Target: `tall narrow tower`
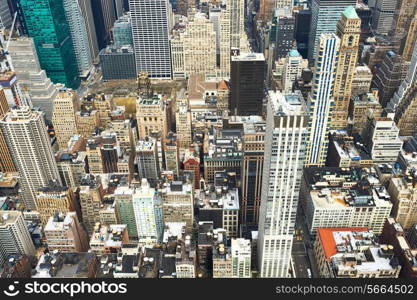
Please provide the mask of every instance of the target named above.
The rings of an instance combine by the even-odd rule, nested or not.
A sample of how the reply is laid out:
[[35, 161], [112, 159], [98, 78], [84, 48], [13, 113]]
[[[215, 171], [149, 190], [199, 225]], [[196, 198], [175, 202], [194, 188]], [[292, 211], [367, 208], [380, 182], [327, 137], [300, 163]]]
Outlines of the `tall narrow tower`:
[[308, 101], [310, 118], [309, 122], [310, 132], [307, 155], [306, 165], [311, 166], [323, 166], [326, 160], [328, 145], [328, 135], [330, 128], [332, 109], [334, 105], [333, 91], [338, 55], [340, 44], [340, 39], [334, 34], [321, 34], [320, 41], [315, 63], [314, 72], [314, 82]]
[[48, 185], [50, 180], [55, 180], [60, 183], [60, 178], [54, 156], [52, 151], [50, 139], [48, 135], [42, 111], [31, 110], [29, 107], [24, 106], [13, 108], [0, 122], [0, 127], [12, 154], [17, 169], [19, 173], [22, 192], [22, 198], [26, 209], [36, 209], [35, 199], [38, 189]]
[[332, 118], [331, 127], [336, 129], [345, 128], [347, 125], [348, 109], [350, 100], [352, 93], [352, 84], [356, 67], [356, 63], [358, 59], [359, 42], [361, 30], [361, 21], [356, 12], [354, 7], [350, 5], [342, 14], [342, 16], [337, 25], [337, 35], [340, 39], [340, 46], [339, 55], [334, 86], [334, 95], [335, 105]]
[[300, 184], [305, 157], [308, 132], [308, 114], [301, 93], [284, 96], [278, 92], [269, 92], [267, 114], [265, 144], [265, 156], [262, 181], [262, 191], [259, 224], [258, 247], [258, 259], [261, 277], [287, 277], [290, 262], [297, 209]]

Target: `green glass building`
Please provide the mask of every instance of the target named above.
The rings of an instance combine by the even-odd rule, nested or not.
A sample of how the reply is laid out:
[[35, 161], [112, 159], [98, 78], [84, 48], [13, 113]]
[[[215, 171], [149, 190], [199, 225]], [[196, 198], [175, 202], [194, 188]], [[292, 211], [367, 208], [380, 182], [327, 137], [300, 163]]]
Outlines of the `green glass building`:
[[19, 6], [23, 16], [25, 28], [29, 36], [33, 38], [40, 63], [41, 68], [45, 70], [49, 78], [55, 83], [61, 83], [72, 89], [77, 89], [81, 83], [78, 74], [77, 62], [72, 41], [70, 35], [69, 26], [65, 16], [63, 4], [63, 0], [19, 0]]

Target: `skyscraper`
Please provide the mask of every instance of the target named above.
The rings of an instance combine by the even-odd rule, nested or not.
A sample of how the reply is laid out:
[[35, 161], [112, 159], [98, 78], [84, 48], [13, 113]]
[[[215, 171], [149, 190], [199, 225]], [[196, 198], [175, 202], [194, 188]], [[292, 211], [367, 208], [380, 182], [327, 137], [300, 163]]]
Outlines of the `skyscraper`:
[[92, 8], [92, 4], [91, 0], [77, 0], [83, 16], [85, 22], [90, 52], [93, 62], [95, 62], [98, 56], [99, 50], [98, 42], [97, 37], [96, 30], [94, 22], [94, 17]]
[[264, 93], [264, 80], [265, 68], [266, 68], [264, 55], [261, 53], [247, 53], [236, 56], [232, 56], [231, 65], [231, 93], [230, 104], [229, 106], [231, 114], [242, 116], [243, 115], [262, 115], [262, 108]]
[[70, 36], [70, 31], [68, 22], [65, 13], [63, 0], [52, 1], [50, 0], [21, 0], [20, 5], [23, 15], [28, 35], [34, 39], [35, 44], [40, 63], [42, 69], [46, 70], [48, 75], [54, 83], [62, 83], [71, 88], [75, 89], [79, 87], [80, 81], [78, 75], [77, 60], [75, 54], [73, 42]]
[[138, 73], [146, 71], [151, 78], [166, 79], [171, 79], [171, 64], [169, 38], [170, 25], [169, 22], [170, 6], [168, 0], [130, 0], [129, 4], [131, 15], [134, 46], [136, 62], [136, 68]]
[[358, 56], [359, 44], [361, 29], [361, 21], [356, 12], [354, 7], [350, 5], [342, 14], [342, 16], [337, 25], [337, 35], [340, 39], [340, 47], [335, 79], [334, 86], [334, 96], [335, 104], [332, 118], [331, 127], [336, 129], [345, 128], [347, 125], [349, 103], [352, 95], [352, 83], [354, 78]]
[[52, 120], [59, 148], [62, 149], [66, 149], [68, 145], [69, 140], [73, 135], [77, 134], [77, 129], [76, 124], [75, 113], [78, 107], [78, 102], [77, 95], [74, 91], [68, 90], [61, 90], [54, 101], [53, 106], [53, 116]]
[[230, 48], [241, 48], [240, 41], [242, 36], [245, 32], [244, 27], [244, 10], [245, 0], [229, 0], [226, 7], [230, 12]]
[[25, 106], [13, 108], [0, 122], [0, 127], [12, 154], [17, 169], [19, 173], [22, 192], [22, 198], [26, 209], [36, 209], [35, 199], [38, 189], [46, 186], [51, 179], [60, 182], [58, 170], [52, 150], [50, 141], [42, 112], [33, 110]]
[[322, 34], [320, 38], [319, 46], [315, 63], [313, 87], [308, 100], [310, 118], [309, 121], [310, 133], [307, 156], [306, 165], [319, 166], [323, 166], [326, 160], [328, 145], [328, 135], [329, 131], [333, 106], [334, 104], [333, 91], [338, 55], [340, 44], [340, 39], [334, 34]]
[[304, 101], [300, 93], [296, 94], [283, 95], [278, 92], [271, 92], [269, 94], [267, 113], [265, 144], [265, 159], [264, 163], [258, 239], [258, 263], [261, 277], [287, 277], [290, 262], [295, 222], [298, 204], [298, 197], [302, 173], [306, 152], [306, 145], [308, 133], [308, 116]]
[[310, 30], [309, 41], [309, 49], [308, 58], [311, 63], [316, 57], [318, 50], [319, 45], [319, 41], [321, 34], [326, 33], [335, 33], [337, 23], [340, 19], [342, 12], [349, 6], [355, 6], [357, 1], [358, 0], [312, 0], [312, 14]]
[[372, 24], [372, 29], [378, 34], [388, 34], [393, 27], [394, 19], [394, 15], [397, 5], [398, 0], [377, 0], [373, 13]]
[[[16, 170], [11, 153], [7, 144], [6, 140], [2, 131], [0, 129], [0, 172], [15, 172]], [[0, 89], [0, 120], [3, 119], [9, 110], [9, 107], [3, 89]]]
[[0, 265], [3, 265], [8, 256], [14, 254], [18, 254], [35, 255], [35, 248], [27, 228], [26, 223], [21, 212], [19, 211], [0, 211]]
[[89, 43], [86, 24], [86, 20], [85, 20], [78, 2], [73, 0], [63, 0], [63, 4], [67, 21], [69, 26], [70, 35], [73, 42], [74, 50], [77, 62], [78, 70], [80, 78], [86, 78], [89, 74], [92, 68], [93, 61]]

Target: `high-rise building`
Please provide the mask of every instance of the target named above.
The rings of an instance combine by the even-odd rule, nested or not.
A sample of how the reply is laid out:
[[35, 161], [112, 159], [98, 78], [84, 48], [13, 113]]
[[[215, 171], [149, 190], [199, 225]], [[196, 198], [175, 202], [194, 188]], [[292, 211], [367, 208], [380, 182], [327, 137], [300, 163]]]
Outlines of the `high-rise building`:
[[73, 135], [77, 134], [77, 129], [76, 124], [75, 113], [78, 109], [78, 100], [76, 92], [74, 91], [63, 89], [58, 94], [56, 98], [53, 103], [53, 114], [52, 121], [54, 126], [55, 136], [56, 136], [58, 145], [60, 149], [66, 149], [70, 140]]
[[168, 171], [172, 171], [174, 175], [179, 175], [179, 169], [180, 165], [179, 158], [179, 151], [178, 142], [176, 134], [175, 134], [171, 132], [167, 135], [166, 139], [164, 139], [163, 144], [165, 160], [165, 170]]
[[373, 162], [376, 164], [387, 163], [392, 163], [396, 162], [403, 145], [403, 141], [399, 137], [399, 129], [391, 118], [387, 117], [376, 117], [374, 118], [368, 117], [367, 123], [362, 133], [362, 136], [365, 144], [371, 154]]
[[388, 34], [391, 30], [393, 26], [394, 20], [394, 15], [397, 5], [398, 0], [377, 0], [373, 11], [372, 28], [377, 34]]
[[411, 59], [412, 55], [415, 44], [417, 41], [417, 10], [410, 22], [410, 26], [409, 26], [407, 35], [404, 42], [404, 46], [403, 48], [402, 55], [406, 61], [412, 60]]
[[97, 37], [96, 30], [94, 22], [95, 22], [93, 12], [92, 6], [92, 2], [89, 0], [77, 0], [86, 25], [86, 32], [87, 34], [90, 51], [91, 56], [93, 63], [97, 62], [98, 52], [99, 54], [99, 49]]
[[307, 155], [306, 165], [323, 166], [326, 160], [328, 144], [328, 135], [330, 127], [332, 109], [334, 104], [333, 91], [338, 56], [340, 44], [340, 39], [334, 34], [322, 34], [320, 38], [319, 46], [315, 62], [313, 87], [308, 99], [310, 119], [309, 121], [310, 133]]
[[146, 178], [150, 182], [156, 181], [159, 177], [160, 168], [157, 145], [157, 141], [151, 138], [146, 138], [143, 140], [139, 140], [136, 145], [136, 158], [135, 158], [138, 169], [138, 173], [140, 178]]
[[307, 68], [308, 62], [307, 60], [303, 58], [297, 50], [292, 50], [286, 55], [285, 61], [282, 79], [282, 84], [284, 93], [290, 93], [293, 89], [294, 82], [301, 77], [302, 71], [303, 69]]
[[270, 42], [273, 42], [275, 44], [274, 53], [274, 60], [277, 60], [281, 58], [285, 58], [290, 51], [296, 46], [295, 41], [295, 18], [292, 14], [291, 10], [287, 8], [283, 8], [275, 11], [276, 24], [274, 26], [274, 30], [270, 32], [275, 34], [271, 37]]
[[46, 225], [50, 217], [54, 216], [58, 212], [66, 213], [72, 211], [76, 212], [80, 215], [79, 207], [76, 201], [75, 196], [71, 188], [61, 186], [55, 182], [51, 181], [48, 185], [46, 185], [38, 190], [36, 197], [36, 206], [39, 213], [42, 224], [44, 226]]
[[138, 73], [145, 71], [149, 74], [149, 77], [163, 79], [170, 79], [172, 75], [171, 72], [171, 64], [169, 38], [170, 24], [170, 6], [168, 0], [129, 0], [129, 4], [131, 15], [134, 46], [136, 63], [136, 69]]
[[232, 277], [237, 278], [251, 278], [251, 245], [250, 240], [239, 238], [237, 239], [232, 239], [231, 244], [232, 271]]
[[280, 8], [289, 7], [291, 10], [293, 6], [293, 0], [260, 0], [260, 5], [258, 17], [264, 21], [269, 21], [272, 19], [273, 13], [275, 9]]
[[408, 68], [410, 63], [404, 60], [402, 56], [399, 55], [393, 51], [387, 51], [381, 64], [377, 68], [372, 83], [372, 87], [379, 89], [379, 99], [382, 106], [386, 107], [389, 102], [392, 98], [399, 87], [401, 83], [406, 77]]
[[99, 55], [101, 68], [102, 68], [103, 80], [124, 80], [135, 79], [137, 75], [135, 63], [135, 56], [134, 51], [132, 47], [128, 45], [119, 47], [109, 46], [101, 50]]
[[393, 203], [393, 210], [392, 215], [398, 223], [400, 223], [404, 229], [408, 230], [412, 228], [417, 222], [417, 186], [415, 176], [393, 177], [391, 178], [388, 187], [388, 192], [391, 196], [391, 200]]
[[192, 183], [185, 182], [179, 181], [173, 181], [169, 183], [165, 183], [163, 188], [161, 190], [162, 203], [163, 211], [163, 218], [165, 224], [175, 222], [184, 222], [187, 230], [191, 231], [193, 227], [194, 221], [194, 202], [193, 187]]
[[132, 25], [131, 22], [130, 14], [128, 13], [124, 15], [118, 18], [118, 19], [114, 24], [112, 31], [113, 37], [113, 43], [115, 47], [129, 46], [133, 47]]
[[295, 221], [298, 204], [298, 197], [303, 167], [306, 154], [306, 148], [308, 132], [308, 116], [304, 100], [300, 95], [283, 95], [278, 92], [270, 91], [268, 98], [265, 144], [265, 156], [262, 183], [262, 191], [259, 224], [258, 247], [258, 262], [261, 277], [287, 277], [289, 268], [292, 250], [293, 236], [295, 229]]
[[[16, 170], [11, 153], [8, 146], [4, 135], [2, 131], [0, 129], [0, 172], [15, 172]], [[0, 89], [0, 120], [3, 119], [9, 110], [9, 106], [6, 98], [3, 89]]]
[[355, 6], [357, 1], [358, 0], [312, 0], [312, 4], [311, 8], [312, 12], [312, 16], [310, 28], [309, 43], [309, 49], [308, 58], [311, 63], [316, 59], [320, 43], [319, 41], [323, 33], [335, 33], [337, 23], [340, 19], [342, 12], [349, 6]]
[[0, 1], [0, 28], [7, 28], [7, 29], [11, 27], [13, 21], [10, 9], [9, 8], [8, 0], [4, 0]]
[[392, 33], [398, 37], [402, 38], [406, 37], [411, 24], [412, 20], [417, 12], [417, 0], [398, 0], [392, 2], [396, 2], [397, 5], [394, 14], [392, 30]]
[[121, 224], [126, 224], [128, 232], [130, 238], [136, 238], [138, 237], [136, 221], [134, 213], [132, 215], [133, 209], [133, 200], [132, 196], [134, 192], [134, 189], [126, 186], [118, 186], [114, 193], [116, 213], [118, 220]]
[[398, 107], [396, 106], [402, 105], [402, 103], [405, 97], [410, 90], [417, 82], [417, 42], [416, 42], [414, 47], [413, 54], [411, 58], [411, 61], [406, 75], [404, 80], [401, 83], [401, 84], [388, 104], [388, 107], [394, 110]]
[[95, 224], [100, 221], [100, 217], [99, 212], [101, 208], [102, 204], [102, 200], [103, 190], [100, 177], [88, 174], [81, 180], [79, 193], [79, 197], [82, 215], [83, 222], [89, 235], [91, 235], [94, 229]]
[[18, 254], [25, 254], [29, 256], [35, 255], [36, 251], [22, 214], [20, 211], [0, 211], [0, 266], [8, 259], [9, 255]]
[[33, 38], [40, 63], [42, 69], [46, 70], [48, 76], [55, 83], [62, 83], [70, 88], [77, 89], [80, 84], [76, 58], [73, 41], [71, 37], [69, 25], [65, 13], [63, 0], [55, 1], [52, 6], [51, 0], [21, 0], [20, 7], [23, 14], [25, 25], [29, 36]]
[[58, 212], [51, 216], [44, 228], [44, 232], [48, 247], [48, 250], [53, 251], [57, 250], [61, 252], [86, 252], [89, 247], [89, 243], [87, 234], [79, 221], [75, 212], [68, 212], [66, 213]]
[[244, 24], [244, 20], [245, 14], [244, 16], [245, 0], [229, 0], [225, 8], [230, 11], [230, 48], [241, 48], [241, 40], [242, 36], [245, 32]]
[[19, 83], [20, 88], [27, 98], [30, 98], [33, 106], [41, 108], [47, 119], [52, 119], [52, 104], [58, 92], [58, 90], [47, 75], [45, 71], [41, 68], [33, 39], [29, 37], [19, 37], [17, 38], [11, 38], [9, 46], [9, 53], [12, 60], [14, 70]]
[[360, 65], [356, 67], [355, 72], [353, 78], [351, 89], [352, 96], [357, 96], [361, 95], [370, 91], [373, 76], [372, 72], [368, 66], [364, 65]]
[[140, 139], [144, 139], [148, 135], [154, 134], [158, 135], [162, 140], [167, 136], [168, 130], [167, 111], [166, 102], [162, 99], [162, 95], [154, 95], [143, 95], [139, 96], [136, 102], [136, 117], [138, 124], [138, 134]]
[[70, 34], [72, 40], [80, 78], [87, 78], [91, 70], [93, 65], [93, 61], [89, 43], [86, 25], [86, 20], [85, 20], [80, 7], [78, 1], [70, 0], [63, 0], [63, 4], [66, 18], [68, 23]]
[[264, 92], [265, 60], [264, 55], [260, 53], [247, 53], [236, 56], [232, 56], [231, 63], [231, 91], [230, 104], [229, 106], [231, 114], [240, 116], [257, 115], [262, 115]]
[[191, 117], [191, 111], [190, 111], [188, 99], [184, 98], [179, 100], [177, 97], [176, 104], [177, 108], [176, 115], [176, 131], [178, 139], [178, 147], [181, 149], [186, 149], [190, 146], [192, 142]]
[[264, 162], [265, 133], [266, 125], [264, 121], [258, 121], [251, 122], [245, 120], [243, 124], [243, 149], [242, 168], [241, 193], [240, 216], [240, 224], [255, 225], [259, 223], [259, 210], [261, 202], [262, 178]]
[[29, 107], [24, 106], [13, 108], [0, 122], [0, 127], [12, 154], [17, 169], [20, 177], [20, 183], [22, 190], [22, 198], [27, 209], [36, 209], [35, 199], [38, 189], [47, 185], [51, 179], [60, 182], [58, 170], [52, 150], [50, 140], [42, 112], [30, 109]]
[[133, 198], [133, 209], [136, 220], [139, 243], [154, 243], [161, 240], [163, 231], [163, 224], [162, 205], [161, 200], [155, 189], [151, 187], [146, 179], [142, 179], [141, 186], [134, 191]]
[[348, 120], [348, 110], [349, 104], [352, 94], [352, 83], [354, 78], [358, 56], [359, 44], [361, 29], [361, 21], [357, 14], [354, 6], [350, 6], [345, 9], [337, 25], [337, 35], [340, 39], [340, 45], [336, 73], [334, 84], [334, 90], [333, 94], [334, 100], [334, 107], [331, 122], [331, 128], [335, 129], [339, 129], [347, 127]]

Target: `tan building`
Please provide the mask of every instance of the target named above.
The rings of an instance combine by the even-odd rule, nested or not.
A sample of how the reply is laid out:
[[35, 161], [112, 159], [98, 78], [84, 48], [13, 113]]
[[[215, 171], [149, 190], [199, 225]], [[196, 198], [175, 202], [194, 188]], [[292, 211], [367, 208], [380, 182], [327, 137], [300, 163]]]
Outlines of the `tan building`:
[[75, 91], [65, 89], [60, 91], [55, 99], [53, 103], [53, 113], [52, 120], [59, 149], [66, 149], [68, 145], [70, 138], [78, 132], [77, 130], [75, 114], [78, 109], [78, 102], [77, 95]]
[[401, 268], [399, 264], [395, 265], [391, 263], [394, 257], [393, 245], [381, 245], [376, 242], [377, 238], [373, 232], [363, 227], [351, 227], [349, 228], [319, 228], [316, 241], [314, 247], [314, 253], [320, 277], [325, 278], [398, 278]]
[[129, 238], [127, 228], [127, 226], [123, 224], [110, 225], [110, 226], [103, 225], [98, 222], [94, 227], [92, 235], [90, 241], [90, 248], [93, 253], [100, 255], [104, 254], [117, 253], [121, 252], [122, 246], [129, 242]]
[[[8, 146], [5, 139], [3, 132], [0, 129], [0, 172], [16, 172], [16, 169]], [[9, 110], [9, 108], [7, 100], [3, 89], [1, 87], [0, 92], [0, 119], [3, 119], [6, 114]]]
[[398, 0], [396, 8], [394, 14], [393, 24], [391, 34], [396, 38], [401, 39], [406, 38], [412, 21], [414, 16], [417, 12], [417, 0]]
[[349, 120], [352, 125], [352, 131], [356, 133], [362, 132], [366, 125], [368, 116], [373, 117], [380, 117], [383, 110], [378, 97], [378, 91], [375, 89], [373, 92], [352, 97], [349, 108]]
[[392, 215], [398, 223], [400, 223], [405, 230], [411, 229], [413, 225], [417, 223], [417, 185], [416, 178], [411, 177], [392, 177], [389, 183], [388, 190], [391, 197], [391, 200], [393, 204], [393, 211]]
[[167, 110], [165, 102], [160, 95], [154, 95], [150, 97], [142, 95], [138, 97], [136, 104], [136, 117], [138, 124], [138, 131], [139, 139], [145, 139], [146, 136], [153, 134], [157, 134], [163, 139], [165, 138], [168, 132]]
[[370, 91], [373, 75], [371, 71], [368, 66], [365, 65], [361, 66], [356, 66], [355, 71], [352, 83], [352, 96], [357, 96], [362, 94], [367, 93]]
[[188, 99], [177, 99], [176, 103], [177, 107], [176, 116], [176, 130], [178, 142], [178, 147], [181, 149], [185, 149], [189, 147], [192, 142], [192, 133], [191, 126], [192, 128], [191, 119], [191, 113], [188, 102]]
[[76, 203], [75, 197], [71, 188], [61, 186], [55, 182], [50, 182], [49, 185], [40, 189], [39, 190], [36, 196], [36, 203], [37, 211], [39, 212], [42, 224], [45, 225], [47, 224], [48, 220], [58, 212], [66, 213], [75, 211], [79, 213], [78, 205]]
[[91, 175], [87, 175], [83, 179], [80, 186], [79, 195], [82, 214], [84, 224], [90, 236], [93, 231], [95, 224], [100, 221], [100, 211], [102, 203], [102, 197], [103, 193], [102, 186], [100, 181], [100, 177]]
[[57, 250], [61, 252], [87, 252], [89, 248], [89, 243], [87, 234], [79, 221], [75, 212], [66, 212], [68, 213], [57, 212], [55, 215], [50, 217], [44, 229], [45, 237], [47, 241], [48, 248], [51, 252]]
[[118, 221], [115, 206], [114, 204], [104, 204], [100, 210], [99, 214], [100, 216], [100, 223], [104, 225], [112, 225], [120, 223]]
[[220, 244], [218, 245], [214, 245], [213, 250], [213, 278], [231, 278], [233, 277], [232, 273], [233, 273], [232, 257], [230, 247], [226, 248], [224, 244]]
[[101, 128], [105, 128], [107, 126], [111, 123], [111, 118], [110, 116], [112, 111], [114, 107], [114, 103], [111, 95], [100, 94], [96, 94], [98, 95], [90, 95], [86, 96], [83, 100], [83, 106], [87, 107], [91, 107], [95, 110], [97, 111], [99, 120], [99, 125]]
[[356, 63], [358, 59], [359, 42], [361, 31], [361, 20], [358, 16], [353, 6], [349, 6], [342, 14], [342, 16], [337, 25], [337, 35], [340, 39], [340, 47], [335, 79], [333, 95], [335, 101], [333, 113], [331, 121], [331, 128], [337, 129], [346, 127], [347, 125], [349, 103], [352, 93], [352, 84], [356, 69]]
[[99, 126], [100, 125], [100, 121], [98, 112], [91, 107], [84, 107], [80, 111], [76, 112], [75, 116], [76, 122], [77, 132], [85, 138], [88, 138], [92, 136], [92, 135]]
[[414, 16], [411, 20], [410, 25], [408, 31], [407, 38], [406, 36], [403, 52], [403, 56], [405, 60], [410, 61], [412, 57], [414, 47], [417, 40], [417, 11], [415, 11]]
[[166, 224], [170, 222], [184, 222], [186, 225], [186, 229], [190, 232], [193, 227], [194, 217], [194, 203], [193, 186], [189, 183], [184, 183], [181, 181], [173, 181], [173, 182], [164, 184], [164, 186], [161, 191], [162, 198], [163, 204], [163, 215], [164, 223]]
[[417, 83], [414, 83], [408, 90], [405, 94], [402, 100], [399, 104], [396, 110], [394, 119], [397, 125], [400, 130], [400, 136], [412, 136], [417, 133]]
[[165, 161], [165, 170], [170, 171], [171, 171], [176, 175], [180, 174], [179, 173], [179, 149], [176, 134], [170, 132], [167, 137], [164, 141], [163, 145], [164, 149]]

